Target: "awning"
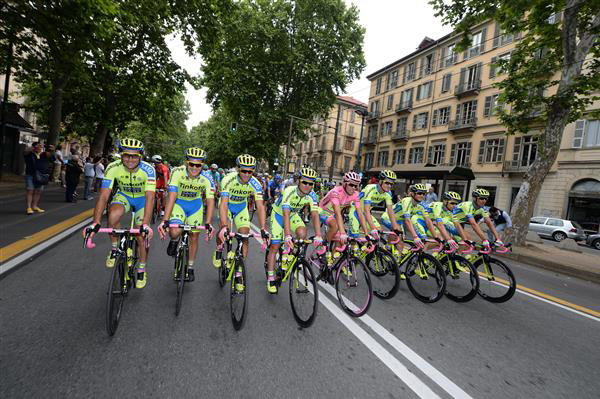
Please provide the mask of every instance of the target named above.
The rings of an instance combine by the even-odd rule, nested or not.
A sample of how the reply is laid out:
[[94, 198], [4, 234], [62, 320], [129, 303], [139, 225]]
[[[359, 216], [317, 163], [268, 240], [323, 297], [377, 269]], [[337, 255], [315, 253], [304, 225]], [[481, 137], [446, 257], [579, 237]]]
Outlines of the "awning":
[[20, 130], [29, 130], [35, 132], [30, 124], [23, 118], [18, 114], [18, 105], [7, 102], [6, 112], [5, 117], [5, 123], [7, 127], [14, 128]]

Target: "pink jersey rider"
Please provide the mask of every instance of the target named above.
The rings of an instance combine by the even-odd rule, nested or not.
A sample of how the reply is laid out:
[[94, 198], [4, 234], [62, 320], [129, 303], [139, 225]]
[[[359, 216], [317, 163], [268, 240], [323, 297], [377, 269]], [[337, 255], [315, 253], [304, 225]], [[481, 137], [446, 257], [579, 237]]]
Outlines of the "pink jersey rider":
[[342, 212], [353, 204], [359, 211], [361, 208], [359, 197], [360, 190], [356, 190], [352, 195], [347, 194], [342, 184], [330, 190], [327, 195], [323, 197], [319, 204], [321, 211], [320, 218], [322, 223], [328, 223], [335, 218], [335, 213], [333, 207], [334, 204], [340, 206]]

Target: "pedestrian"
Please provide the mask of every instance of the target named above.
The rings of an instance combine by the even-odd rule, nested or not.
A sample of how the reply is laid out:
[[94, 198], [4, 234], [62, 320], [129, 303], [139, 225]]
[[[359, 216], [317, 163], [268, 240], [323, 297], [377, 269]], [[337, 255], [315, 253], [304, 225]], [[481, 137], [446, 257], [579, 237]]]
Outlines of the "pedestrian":
[[66, 166], [65, 181], [66, 179], [66, 202], [76, 202], [76, 198], [75, 194], [78, 183], [79, 185], [80, 176], [83, 172], [84, 168], [80, 160], [78, 155], [72, 155]]
[[98, 155], [94, 161], [95, 167], [95, 177], [94, 192], [98, 192], [100, 189], [102, 181], [104, 177], [105, 164], [105, 159], [99, 156]]
[[[496, 230], [503, 240], [502, 232], [506, 233], [506, 229], [512, 228], [512, 220], [510, 216], [507, 212], [500, 209], [494, 206], [489, 209], [490, 216], [495, 226]], [[490, 241], [494, 240], [493, 234], [489, 231], [486, 231]]]
[[58, 145], [56, 149], [56, 151], [54, 151], [54, 167], [51, 181], [58, 184], [63, 184], [61, 178], [61, 173], [64, 162], [62, 151], [62, 146]]
[[424, 203], [424, 204], [428, 204], [427, 205], [433, 202], [437, 202], [438, 201], [438, 197], [434, 190], [434, 186], [430, 186], [427, 195], [425, 196]]
[[47, 152], [43, 152], [43, 148], [42, 143], [37, 142], [32, 144], [32, 146], [24, 151], [24, 157], [26, 169], [25, 172], [26, 199], [27, 208], [26, 212], [29, 216], [35, 212], [41, 213], [46, 212], [38, 206], [44, 186], [48, 184], [50, 177], [49, 171], [50, 165], [50, 157]]
[[88, 156], [85, 163], [84, 168], [84, 194], [83, 198], [86, 200], [92, 200], [93, 198], [91, 195], [91, 190], [93, 186], [95, 175], [95, 166], [93, 162], [92, 163], [92, 158]]

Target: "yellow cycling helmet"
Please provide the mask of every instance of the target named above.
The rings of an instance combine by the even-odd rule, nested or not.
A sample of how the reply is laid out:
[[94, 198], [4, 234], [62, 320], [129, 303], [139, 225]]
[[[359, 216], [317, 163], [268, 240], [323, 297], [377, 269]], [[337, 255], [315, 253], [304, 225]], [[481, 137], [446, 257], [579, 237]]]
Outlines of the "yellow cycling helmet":
[[461, 195], [455, 192], [451, 191], [448, 191], [443, 194], [443, 199], [446, 200], [450, 200], [461, 201]]
[[427, 186], [424, 184], [419, 183], [415, 184], [410, 187], [410, 191], [416, 193], [425, 193], [429, 190], [427, 190]]
[[132, 138], [124, 138], [119, 141], [118, 148], [120, 153], [125, 153], [137, 155], [144, 155], [144, 147], [143, 143], [139, 140]]
[[397, 177], [395, 173], [396, 172], [394, 172], [390, 170], [384, 170], [380, 172], [379, 176], [379, 180], [387, 180], [393, 183], [394, 183]]
[[489, 191], [486, 190], [481, 188], [477, 188], [479, 189], [475, 189], [472, 193], [472, 196], [475, 198], [480, 198], [487, 199], [490, 195]]
[[196, 147], [190, 147], [185, 151], [185, 155], [186, 159], [191, 160], [191, 159], [204, 161], [206, 157], [206, 154], [204, 150], [200, 148]]
[[254, 169], [256, 166], [256, 158], [248, 154], [242, 154], [237, 157], [236, 162], [239, 167], [244, 168], [249, 168]]
[[303, 167], [300, 172], [300, 177], [304, 179], [311, 180], [311, 181], [316, 179], [317, 177], [317, 172], [311, 168], [309, 167]]

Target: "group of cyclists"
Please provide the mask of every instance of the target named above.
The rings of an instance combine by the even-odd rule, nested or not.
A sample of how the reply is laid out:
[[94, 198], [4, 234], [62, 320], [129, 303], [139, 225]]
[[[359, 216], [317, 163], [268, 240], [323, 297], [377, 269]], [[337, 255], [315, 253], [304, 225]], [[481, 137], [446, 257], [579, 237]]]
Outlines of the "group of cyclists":
[[[402, 239], [405, 229], [413, 238], [413, 245], [419, 248], [427, 248], [426, 237], [441, 239], [454, 251], [472, 239], [464, 226], [469, 224], [484, 246], [490, 247], [490, 243], [478, 223], [482, 220], [495, 238], [495, 246], [504, 246], [485, 207], [490, 192], [480, 188], [472, 192], [472, 201], [463, 202], [460, 194], [450, 191], [443, 193], [442, 201], [424, 205], [423, 200], [428, 191], [426, 185], [418, 183], [410, 186], [408, 196], [394, 203], [391, 192], [397, 178], [393, 171], [387, 170], [380, 172], [377, 182], [360, 189], [361, 176], [352, 171], [345, 173], [341, 184], [321, 194], [322, 185], [316, 171], [309, 167], [303, 167], [293, 180], [283, 182], [280, 176], [256, 175], [257, 162], [255, 157], [244, 153], [236, 158], [236, 170], [214, 174], [206, 166], [206, 152], [198, 147], [187, 148], [183, 165], [168, 170], [159, 155], [152, 158], [153, 165], [144, 161], [144, 144], [137, 139], [126, 138], [119, 141], [120, 157], [107, 166], [91, 224], [84, 229], [84, 234], [98, 231], [104, 210], [108, 208], [108, 226], [117, 229], [124, 214], [133, 212], [134, 225], [150, 239], [153, 235], [150, 220], [154, 205], [156, 189], [164, 189], [164, 209], [158, 229], [161, 238], [170, 237], [167, 254], [174, 257], [182, 229], [168, 226], [184, 224], [203, 227], [211, 239], [218, 230], [217, 248], [212, 257], [214, 267], [219, 268], [222, 264], [222, 237], [235, 226], [240, 234], [249, 234], [251, 224], [250, 199], [254, 200], [261, 239], [269, 245], [266, 265], [267, 273], [267, 291], [272, 294], [278, 293], [274, 268], [277, 254], [281, 245], [292, 248], [294, 239], [307, 239], [306, 221], [312, 222], [315, 235], [313, 241], [316, 246], [327, 245], [329, 256], [336, 248], [332, 243], [344, 244], [350, 238], [362, 234], [369, 240], [377, 242], [384, 226]], [[145, 288], [148, 279], [147, 264], [149, 249], [142, 245], [142, 235], [138, 235], [139, 257], [136, 288]], [[187, 280], [194, 281], [194, 262], [198, 247], [199, 229], [193, 229], [191, 236]], [[106, 266], [111, 269], [115, 263], [114, 253], [118, 245], [117, 237], [111, 237], [112, 248], [106, 259]], [[372, 211], [377, 204], [385, 206], [380, 223]], [[268, 230], [265, 197], [272, 202]], [[219, 222], [216, 230], [211, 223], [216, 207]], [[400, 239], [396, 245], [401, 254], [408, 250]], [[243, 255], [248, 256], [248, 240], [243, 243]], [[306, 209], [309, 217], [302, 218], [301, 213]], [[324, 238], [322, 226], [327, 226]], [[345, 227], [346, 214], [349, 228]]]

